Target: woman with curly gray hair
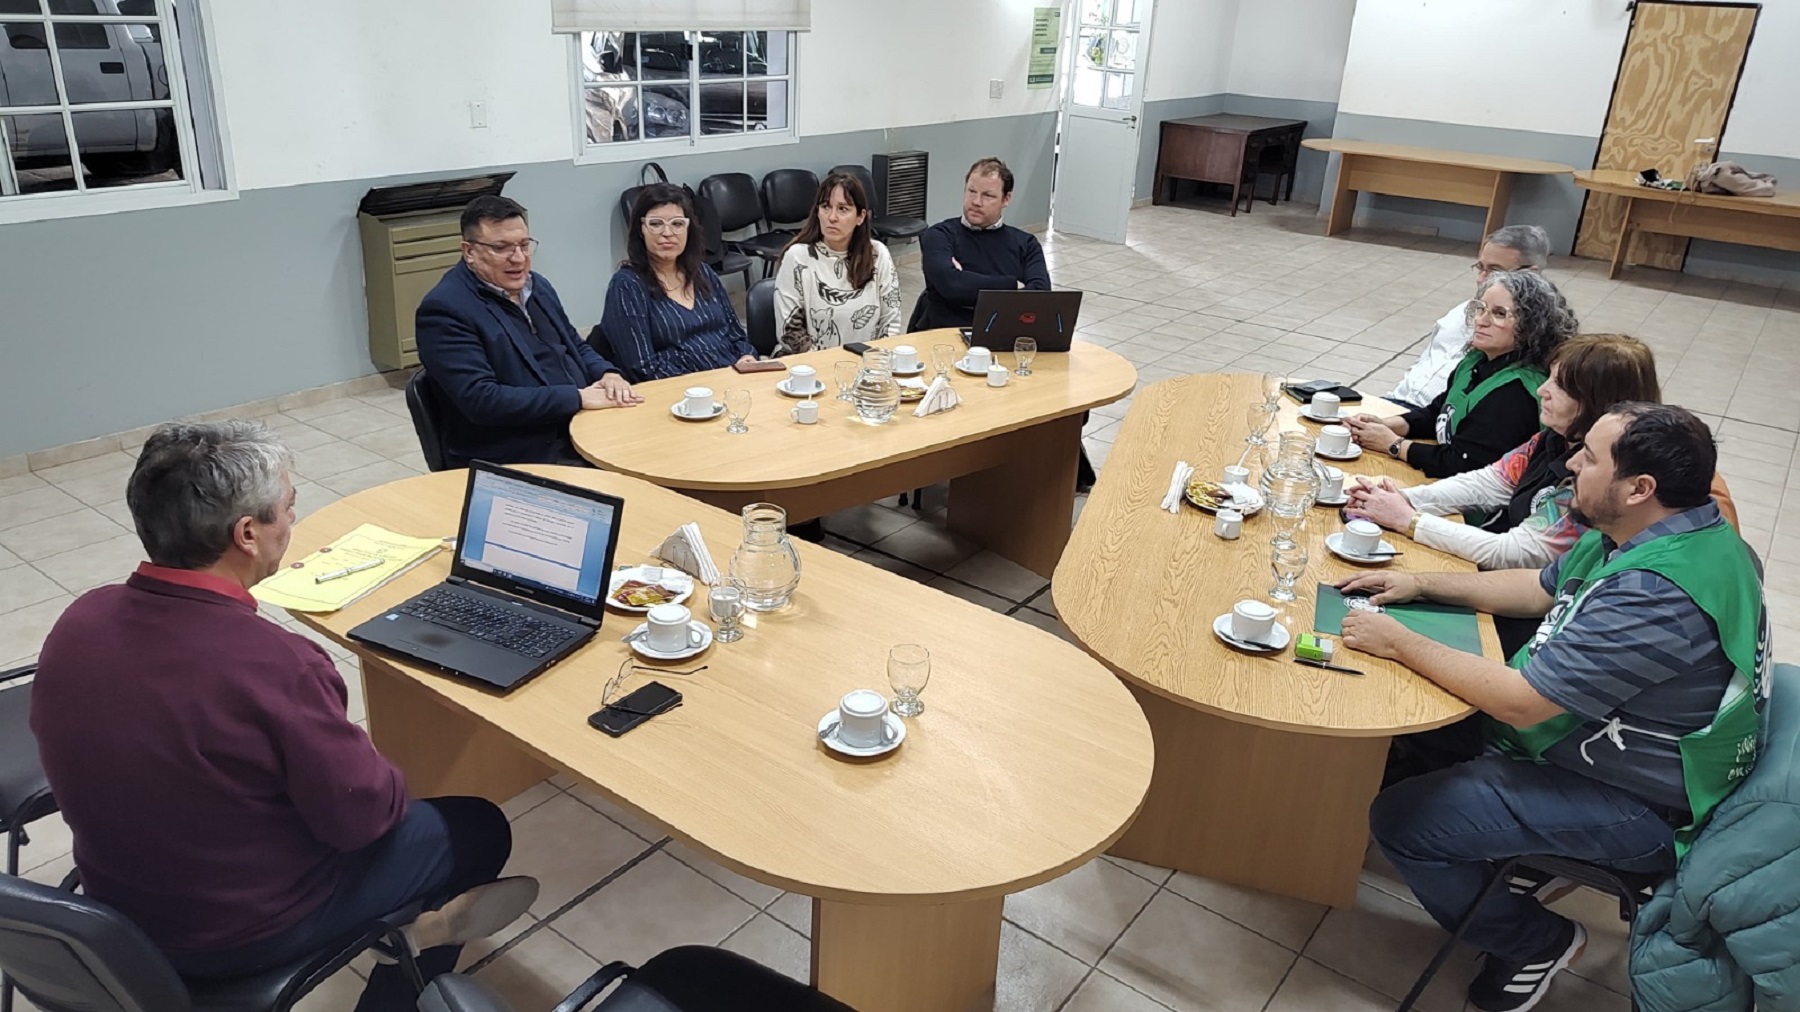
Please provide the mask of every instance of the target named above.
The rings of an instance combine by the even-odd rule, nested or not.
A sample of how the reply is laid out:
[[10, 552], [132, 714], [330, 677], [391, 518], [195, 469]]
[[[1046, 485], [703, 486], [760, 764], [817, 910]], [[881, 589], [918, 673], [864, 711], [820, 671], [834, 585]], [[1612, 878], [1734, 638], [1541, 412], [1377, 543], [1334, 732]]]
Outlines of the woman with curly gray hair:
[[[1346, 421], [1364, 448], [1387, 453], [1436, 479], [1488, 466], [1539, 430], [1538, 388], [1547, 379], [1547, 362], [1552, 352], [1576, 332], [1577, 320], [1561, 294], [1543, 275], [1532, 271], [1494, 272], [1467, 308], [1473, 336], [1444, 393], [1424, 408], [1386, 418], [1361, 413]], [[1416, 442], [1413, 437], [1437, 439], [1435, 444]]]

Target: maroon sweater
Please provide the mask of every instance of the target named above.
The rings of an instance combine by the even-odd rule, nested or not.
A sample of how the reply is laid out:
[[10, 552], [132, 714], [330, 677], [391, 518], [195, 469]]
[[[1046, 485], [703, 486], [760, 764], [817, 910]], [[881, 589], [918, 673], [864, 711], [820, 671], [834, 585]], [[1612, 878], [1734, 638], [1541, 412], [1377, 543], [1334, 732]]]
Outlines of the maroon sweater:
[[298, 923], [321, 904], [334, 888], [346, 853], [370, 845], [397, 823], [408, 805], [403, 777], [346, 716], [346, 684], [320, 646], [260, 616], [244, 589], [209, 575], [145, 565], [124, 584], [95, 589], [71, 605], [48, 635], [32, 690], [31, 722], [48, 779], [73, 836], [74, 856], [86, 893], [124, 913], [166, 951], [215, 952], [266, 938]]

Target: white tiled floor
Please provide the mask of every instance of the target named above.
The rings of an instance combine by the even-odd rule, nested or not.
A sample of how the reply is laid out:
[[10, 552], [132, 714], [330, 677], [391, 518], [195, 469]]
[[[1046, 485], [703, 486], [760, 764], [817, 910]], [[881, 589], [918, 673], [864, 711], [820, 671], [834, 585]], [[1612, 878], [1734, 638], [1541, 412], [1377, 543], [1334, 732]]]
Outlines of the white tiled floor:
[[[1277, 369], [1347, 380], [1379, 393], [1410, 363], [1433, 320], [1472, 291], [1471, 251], [1460, 241], [1365, 233], [1323, 240], [1313, 207], [1259, 205], [1247, 216], [1165, 207], [1133, 211], [1130, 242], [1121, 248], [1053, 234], [1044, 243], [1058, 285], [1085, 289], [1082, 335], [1133, 360], [1144, 383], [1196, 371]], [[1091, 1012], [1374, 1010], [1391, 1007], [1442, 937], [1379, 857], [1371, 859], [1357, 907], [1336, 911], [1106, 857], [1007, 901], [998, 1009]], [[545, 889], [532, 917], [467, 953], [467, 962], [525, 1012], [547, 1009], [598, 964], [686, 942], [721, 943], [798, 977], [807, 975], [810, 902], [725, 872], [562, 777], [530, 789], [507, 805], [517, 840], [511, 871], [539, 876]], [[1779, 654], [1800, 636], [1800, 504], [1786, 512], [1785, 492], [1800, 485], [1794, 464], [1800, 405], [1789, 393], [1800, 376], [1800, 292], [1638, 270], [1612, 283], [1599, 262], [1558, 260], [1551, 270], [1590, 332], [1631, 332], [1657, 350], [1667, 398], [1702, 413], [1721, 436], [1721, 468], [1736, 495], [1747, 539], [1765, 556]], [[123, 576], [139, 557], [122, 496], [132, 456], [114, 453], [0, 481], [0, 668], [33, 660], [49, 627], [76, 594]], [[827, 546], [1060, 634], [1044, 581], [946, 531], [943, 488], [935, 488], [920, 512], [888, 500], [827, 518]], [[424, 468], [399, 391], [382, 391], [268, 416], [297, 450], [300, 512]], [[1562, 902], [1591, 929], [1590, 953], [1540, 1009], [1625, 1010], [1624, 930], [1606, 899], [1579, 893]], [[55, 882], [71, 867], [68, 832], [55, 818], [35, 826], [24, 859], [32, 878]], [[1453, 962], [1426, 996], [1427, 1012], [1459, 1010], [1473, 964], [1466, 954]], [[1129, 401], [1096, 409], [1084, 436], [1091, 459], [1101, 467]], [[312, 1011], [348, 1008], [361, 981], [346, 971], [305, 1004]], [[331, 646], [353, 687], [353, 719], [362, 715], [354, 658]], [[921, 285], [915, 260], [901, 271], [909, 301]]]

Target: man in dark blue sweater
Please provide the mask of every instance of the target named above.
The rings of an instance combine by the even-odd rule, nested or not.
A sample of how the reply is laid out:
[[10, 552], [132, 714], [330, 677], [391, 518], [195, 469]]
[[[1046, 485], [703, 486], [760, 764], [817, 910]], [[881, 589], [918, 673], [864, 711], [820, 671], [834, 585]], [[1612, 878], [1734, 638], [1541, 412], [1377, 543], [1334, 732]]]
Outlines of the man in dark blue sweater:
[[922, 265], [926, 287], [917, 302], [908, 330], [972, 326], [975, 302], [981, 290], [1026, 288], [1049, 291], [1051, 282], [1039, 241], [1029, 233], [1003, 223], [1002, 215], [1012, 199], [1014, 175], [997, 157], [978, 160], [966, 175], [962, 217], [934, 224], [920, 238]]

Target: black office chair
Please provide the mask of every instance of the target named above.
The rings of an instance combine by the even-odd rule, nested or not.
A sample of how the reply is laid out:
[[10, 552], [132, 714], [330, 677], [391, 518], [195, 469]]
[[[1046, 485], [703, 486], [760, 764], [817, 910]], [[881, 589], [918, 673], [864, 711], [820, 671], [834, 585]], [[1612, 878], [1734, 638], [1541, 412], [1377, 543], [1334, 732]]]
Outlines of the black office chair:
[[[19, 683], [36, 673], [36, 665], [28, 665], [0, 673], [0, 723], [0, 829], [5, 832], [7, 841], [5, 873], [10, 876], [18, 875], [20, 849], [29, 842], [26, 825], [56, 812], [58, 807], [43, 771], [28, 719], [31, 689], [29, 683]], [[11, 978], [0, 978], [0, 1012], [10, 1012], [14, 1004]]]
[[[615, 981], [624, 978], [620, 986], [595, 1007], [595, 1012], [855, 1012], [847, 1005], [736, 953], [708, 946], [682, 946], [659, 953], [636, 970], [621, 961], [605, 965], [554, 1008], [554, 1012], [578, 1012]], [[418, 1004], [419, 1012], [517, 1012], [478, 980], [456, 974], [439, 976], [427, 987]]]
[[872, 174], [867, 167], [859, 164], [844, 164], [833, 167], [831, 172], [848, 174], [858, 179], [864, 190], [870, 205], [872, 230], [875, 238], [885, 243], [915, 241], [929, 225], [925, 220], [906, 216], [891, 216], [876, 193]]
[[[1497, 889], [1506, 887], [1524, 872], [1527, 879], [1537, 879], [1530, 872], [1540, 873], [1545, 877], [1560, 877], [1577, 884], [1609, 894], [1618, 900], [1621, 919], [1630, 924], [1634, 922], [1639, 909], [1662, 880], [1660, 875], [1622, 872], [1599, 865], [1548, 855], [1515, 857], [1501, 864], [1470, 908], [1434, 956], [1398, 1007], [1397, 1012], [1409, 1012], [1454, 950], [1466, 929], [1473, 914]], [[1636, 1012], [1638, 1004], [1632, 999], [1632, 1010]]]
[[443, 420], [450, 409], [440, 389], [427, 376], [426, 371], [422, 366], [409, 379], [405, 388], [405, 398], [428, 469], [433, 472], [450, 469], [449, 455], [443, 440]]
[[747, 329], [749, 339], [759, 356], [767, 357], [773, 355], [777, 344], [778, 334], [774, 299], [777, 282], [771, 278], [766, 278], [755, 283], [748, 291], [746, 301]]
[[709, 202], [717, 213], [721, 237], [728, 233], [751, 229], [753, 234], [744, 239], [723, 240], [725, 247], [736, 252], [761, 259], [765, 264], [764, 276], [768, 275], [779, 260], [792, 234], [766, 230], [764, 209], [754, 180], [746, 173], [734, 172], [708, 176], [700, 182], [698, 196]]
[[[693, 192], [690, 187], [689, 192], [694, 197], [698, 222], [690, 225], [691, 234], [699, 236], [704, 243], [704, 260], [721, 278], [738, 273], [743, 273], [746, 290], [752, 282], [751, 271], [756, 262], [753, 258], [730, 248], [724, 240], [718, 214], [710, 201]], [[621, 218], [626, 228], [630, 228], [634, 204], [644, 185], [629, 188], [620, 194]], [[656, 164], [650, 163], [646, 170]]]
[[761, 184], [761, 193], [765, 217], [772, 230], [782, 232], [789, 236], [796, 234], [813, 211], [819, 184], [818, 176], [809, 169], [785, 168], [773, 170], [764, 175]]
[[39, 1010], [51, 1012], [283, 1012], [363, 952], [378, 945], [397, 957], [417, 987], [420, 983], [418, 968], [397, 930], [418, 914], [418, 905], [379, 919], [338, 943], [299, 961], [258, 975], [227, 981], [184, 981], [144, 933], [116, 911], [83, 896], [9, 876], [0, 876], [0, 967]]

